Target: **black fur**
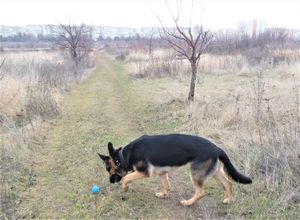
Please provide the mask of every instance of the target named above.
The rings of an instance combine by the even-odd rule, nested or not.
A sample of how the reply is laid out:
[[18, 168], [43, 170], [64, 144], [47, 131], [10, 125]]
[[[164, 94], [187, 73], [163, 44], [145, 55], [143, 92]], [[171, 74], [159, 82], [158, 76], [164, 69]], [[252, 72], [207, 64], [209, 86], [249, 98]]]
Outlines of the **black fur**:
[[[252, 182], [250, 178], [246, 177], [241, 174], [234, 168], [225, 152], [210, 141], [204, 138], [190, 135], [178, 134], [171, 134], [167, 135], [159, 135], [149, 136], [145, 135], [133, 141], [123, 148], [122, 154], [126, 164], [126, 170], [124, 166], [118, 167], [127, 172], [131, 171], [135, 168], [140, 172], [142, 172], [148, 175], [149, 163], [155, 166], [160, 167], [170, 166], [171, 167], [178, 167], [186, 164], [190, 162], [192, 165], [192, 170], [196, 168], [206, 161], [210, 160], [214, 162], [213, 165], [219, 158], [224, 164], [225, 170], [232, 179], [240, 183], [248, 184]], [[110, 155], [111, 155], [114, 161], [120, 160], [119, 155], [120, 149], [114, 151], [111, 143], [109, 143], [108, 147]], [[214, 168], [213, 166], [208, 167], [207, 174]], [[103, 159], [104, 155], [99, 156]]]
[[232, 164], [228, 157], [225, 153], [224, 151], [220, 154], [219, 158], [224, 164], [225, 169], [229, 176], [235, 181], [239, 183], [247, 184], [251, 184], [252, 182], [253, 181], [249, 178], [245, 176], [244, 176], [237, 171]]

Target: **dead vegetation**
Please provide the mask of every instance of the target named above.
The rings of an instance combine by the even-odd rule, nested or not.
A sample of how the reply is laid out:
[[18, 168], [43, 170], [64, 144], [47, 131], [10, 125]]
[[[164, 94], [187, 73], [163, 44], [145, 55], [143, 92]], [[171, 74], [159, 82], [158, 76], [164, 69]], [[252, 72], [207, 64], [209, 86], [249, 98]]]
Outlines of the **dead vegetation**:
[[70, 86], [83, 80], [86, 76], [86, 68], [91, 68], [93, 62], [85, 63], [78, 68], [74, 64], [63, 51], [32, 51], [28, 52], [20, 51], [18, 52], [2, 52], [0, 58], [2, 60], [0, 77], [0, 132], [1, 162], [0, 166], [1, 172], [1, 218], [13, 218], [17, 217], [16, 210], [21, 201], [18, 194], [18, 190], [23, 186], [27, 184], [32, 184], [34, 177], [27, 178], [31, 172], [31, 166], [30, 155], [44, 142], [45, 136], [45, 130], [42, 121], [56, 117], [60, 113], [59, 104], [62, 96], [68, 91]]
[[[133, 86], [142, 91], [140, 95], [147, 94], [145, 99], [148, 104], [147, 111], [138, 116], [136, 120], [143, 132], [169, 133], [178, 132], [195, 134], [207, 137], [227, 150], [238, 168], [255, 180], [251, 188], [236, 187], [236, 200], [231, 206], [223, 207], [229, 216], [236, 218], [298, 218], [300, 174], [300, 112], [299, 95], [300, 89], [299, 50], [275, 49], [266, 53], [248, 55], [244, 53], [223, 55], [210, 53], [203, 54], [201, 62], [198, 67], [202, 77], [193, 103], [185, 103], [185, 95], [189, 88], [186, 78], [189, 71], [189, 65], [185, 60], [179, 59], [172, 51], [162, 48], [152, 48], [152, 52], [136, 50], [128, 51], [122, 63], [126, 64], [137, 79], [133, 79]], [[46, 130], [40, 125], [39, 121], [55, 117], [59, 112], [59, 100], [71, 85], [85, 78], [84, 74], [74, 74], [74, 65], [61, 53], [27, 52], [25, 54], [5, 54], [5, 60], [1, 66], [0, 96], [1, 152], [1, 179], [2, 217], [13, 217], [20, 200], [17, 191], [21, 186], [34, 184], [35, 175], [28, 160], [31, 151], [44, 144]], [[212, 210], [207, 210], [203, 215], [208, 218], [213, 215]], [[213, 190], [213, 196], [221, 197], [218, 190]], [[124, 137], [127, 131], [122, 130]]]
[[[300, 55], [300, 50], [277, 50], [268, 51], [267, 54], [262, 53], [261, 55], [249, 51], [245, 53], [223, 55], [207, 53], [202, 55], [198, 68], [198, 75], [213, 74], [226, 74], [230, 73], [241, 74], [252, 74], [254, 69], [261, 69], [262, 65], [266, 69], [273, 69], [275, 72], [292, 71], [299, 65]], [[151, 57], [146, 51], [129, 51], [126, 61], [130, 67], [133, 74], [140, 78], [147, 77], [154, 78], [167, 76], [168, 77], [182, 78], [188, 76], [190, 67], [188, 62], [184, 59], [179, 58], [172, 50], [160, 48], [153, 50]], [[251, 56], [247, 53], [253, 54]], [[253, 53], [257, 56], [254, 57]]]
[[[138, 53], [129, 53], [128, 64], [131, 71], [136, 74], [141, 82], [146, 87], [155, 87], [157, 91], [153, 91], [149, 94], [155, 104], [156, 120], [162, 128], [162, 132], [179, 132], [195, 134], [209, 138], [230, 152], [231, 156], [243, 172], [254, 179], [253, 190], [246, 190], [239, 187], [237, 193], [237, 201], [227, 210], [238, 218], [248, 217], [285, 218], [283, 217], [298, 218], [297, 207], [299, 207], [300, 153], [300, 116], [299, 95], [300, 89], [299, 50], [277, 50], [269, 51], [267, 55], [259, 57], [255, 60], [244, 54], [226, 55], [206, 54], [203, 58], [199, 68], [204, 80], [199, 82], [200, 86], [196, 94], [194, 103], [185, 103], [184, 94], [188, 89], [186, 82], [187, 65], [185, 61], [177, 59], [171, 52], [159, 50], [153, 52], [154, 58]], [[154, 81], [149, 83], [149, 78]]]

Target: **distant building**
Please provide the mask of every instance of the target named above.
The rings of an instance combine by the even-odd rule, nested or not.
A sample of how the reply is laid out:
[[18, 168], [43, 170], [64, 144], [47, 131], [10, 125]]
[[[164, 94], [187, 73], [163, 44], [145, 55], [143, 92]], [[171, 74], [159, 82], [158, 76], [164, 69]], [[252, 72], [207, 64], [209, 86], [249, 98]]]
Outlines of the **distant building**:
[[268, 26], [266, 22], [262, 20], [252, 19], [254, 20], [243, 21], [239, 22], [237, 28], [240, 37], [249, 37], [253, 39], [256, 39], [257, 37], [258, 36], [265, 31]]

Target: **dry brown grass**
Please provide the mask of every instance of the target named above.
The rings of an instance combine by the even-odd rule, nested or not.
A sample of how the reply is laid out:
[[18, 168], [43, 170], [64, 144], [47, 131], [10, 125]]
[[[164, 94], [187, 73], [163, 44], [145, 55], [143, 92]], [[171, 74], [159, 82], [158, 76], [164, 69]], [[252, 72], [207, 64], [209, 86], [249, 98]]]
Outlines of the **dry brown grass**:
[[[92, 90], [88, 89], [93, 78], [70, 100], [70, 108], [74, 109], [74, 100], [84, 109], [80, 100], [92, 101], [84, 98], [83, 91], [89, 91], [97, 101], [98, 110], [105, 110], [105, 114], [108, 119], [99, 123], [95, 118], [102, 117], [101, 114], [91, 114], [92, 120], [82, 116], [74, 123], [69, 117], [65, 118], [67, 124], [75, 128], [67, 131], [71, 134], [63, 137], [65, 130], [64, 123], [60, 124], [61, 128], [55, 131], [55, 136], [63, 141], [58, 141], [54, 138], [53, 143], [59, 150], [66, 138], [70, 141], [70, 147], [75, 142], [84, 146], [87, 136], [85, 132], [92, 128], [98, 130], [99, 126], [108, 134], [105, 140], [114, 137], [118, 138], [119, 143], [125, 143], [128, 138], [128, 131], [125, 126], [117, 126], [121, 122], [115, 114], [120, 111], [123, 117], [128, 118], [126, 113], [119, 105], [121, 101], [130, 107], [130, 99], [135, 102], [131, 105], [141, 109], [141, 105], [130, 91], [135, 88], [139, 95], [144, 96], [147, 107], [134, 117], [136, 121], [143, 128], [138, 132], [148, 132], [163, 133], [178, 132], [195, 134], [207, 137], [222, 147], [226, 149], [236, 167], [242, 172], [252, 177], [255, 183], [249, 187], [235, 186], [235, 202], [231, 205], [221, 208], [234, 218], [297, 218], [299, 205], [299, 184], [300, 176], [299, 165], [300, 130], [299, 87], [300, 77], [299, 64], [285, 64], [271, 68], [267, 66], [244, 68], [233, 71], [229, 70], [225, 58], [218, 61], [211, 55], [211, 70], [202, 74], [196, 89], [195, 102], [189, 103], [185, 102], [189, 86], [189, 75], [171, 75], [167, 77], [156, 78], [155, 71], [151, 78], [135, 79], [128, 84], [122, 84], [122, 80], [128, 81], [123, 72], [117, 66], [106, 69], [101, 67], [107, 77], [111, 77], [114, 87], [107, 86], [104, 80], [96, 77], [100, 84], [94, 84], [95, 88], [101, 84], [106, 91], [101, 104]], [[1, 119], [5, 127], [0, 131], [10, 135], [1, 135], [1, 167], [5, 175], [1, 175], [1, 196], [4, 206], [5, 216], [14, 216], [15, 209], [20, 202], [15, 189], [22, 188], [26, 185], [34, 184], [34, 174], [32, 174], [30, 162], [25, 160], [34, 147], [44, 144], [45, 132], [42, 127], [25, 122], [18, 116], [12, 121], [13, 115], [17, 113], [11, 108]], [[77, 167], [73, 166], [74, 172], [65, 171], [64, 176], [75, 175], [77, 180], [86, 182], [86, 178], [78, 179]], [[114, 125], [119, 133], [107, 131], [107, 123], [111, 123], [112, 119], [118, 121]], [[215, 209], [208, 210], [202, 215], [206, 218], [213, 218]], [[134, 59], [129, 57], [129, 66], [138, 65], [134, 62], [141, 58], [137, 55]], [[221, 201], [223, 191], [210, 190]], [[90, 139], [95, 147], [99, 144], [93, 133]], [[146, 197], [144, 203], [148, 205], [157, 201]], [[87, 208], [79, 205], [76, 210], [80, 209], [84, 214]], [[113, 99], [113, 104], [107, 104], [106, 96]], [[86, 118], [84, 125], [92, 126], [87, 130], [82, 123], [82, 118]], [[75, 132], [76, 126], [80, 126], [80, 136]], [[71, 150], [72, 154], [79, 160], [84, 154], [77, 158], [76, 151]], [[110, 71], [119, 71], [123, 73], [109, 75]], [[104, 213], [112, 212], [109, 204], [106, 209]], [[164, 52], [159, 50], [157, 57], [164, 56]], [[7, 80], [14, 80], [19, 78], [5, 76]], [[79, 197], [72, 192], [72, 196], [76, 202]], [[86, 174], [87, 167], [81, 166], [82, 172]], [[65, 158], [60, 158], [61, 165], [65, 165]], [[13, 105], [22, 104], [22, 98]], [[31, 136], [33, 129], [39, 135]], [[196, 209], [191, 209], [186, 212], [191, 214]], [[151, 217], [151, 211], [147, 212], [147, 216]], [[148, 210], [144, 206], [140, 211]], [[47, 187], [46, 192], [52, 194]], [[79, 201], [83, 201], [85, 197], [81, 197]], [[123, 79], [115, 80], [116, 76]], [[20, 162], [26, 161], [26, 166]], [[149, 191], [149, 185], [144, 185]], [[103, 64], [109, 66], [108, 61]], [[180, 64], [177, 68], [184, 68]], [[117, 95], [122, 94], [123, 99]], [[10, 87], [11, 92], [15, 87]], [[57, 151], [57, 156], [62, 153]], [[115, 91], [117, 88], [123, 91]]]
[[32, 52], [12, 52], [2, 53], [0, 59], [5, 59], [3, 67], [1, 70], [2, 72], [3, 78], [0, 82], [0, 97], [1, 95], [0, 103], [1, 113], [9, 117], [13, 117], [20, 113], [21, 108], [25, 110], [27, 92], [28, 88], [34, 87], [40, 83], [39, 80], [41, 76], [45, 70], [44, 65], [55, 64], [63, 61], [62, 57], [56, 52], [44, 52], [40, 51], [36, 52], [30, 51]]
[[[284, 70], [283, 72], [290, 71], [285, 69], [294, 68], [300, 61], [300, 50], [275, 50], [269, 51], [261, 50], [259, 51], [248, 51], [243, 54], [227, 55], [222, 55], [204, 54], [201, 58], [198, 69], [199, 74], [226, 74], [230, 73], [241, 74], [247, 74], [252, 72], [256, 69], [262, 67], [279, 71]], [[127, 57], [127, 61], [132, 73], [138, 77], [151, 77], [151, 78], [168, 76], [180, 78], [190, 75], [190, 67], [188, 61], [186, 60], [179, 59], [174, 51], [167, 49], [155, 49], [151, 55], [145, 51], [131, 50]]]
[[[238, 188], [236, 194], [247, 194], [245, 199], [240, 198], [230, 209], [237, 217], [245, 217], [250, 209], [250, 215], [256, 217], [283, 218], [282, 209], [286, 215], [294, 218], [299, 205], [300, 191], [299, 187], [300, 183], [300, 101], [299, 97], [300, 89], [300, 72], [299, 63], [283, 61], [280, 65], [261, 64], [250, 68], [241, 56], [233, 57], [218, 57], [206, 55], [200, 68], [205, 71], [200, 72], [202, 79], [197, 85], [195, 97], [196, 101], [189, 103], [185, 101], [187, 96], [189, 80], [188, 76], [158, 79], [139, 79], [139, 84], [148, 89], [153, 102], [153, 106], [157, 106], [157, 121], [169, 123], [170, 127], [162, 128], [161, 132], [178, 132], [195, 134], [209, 138], [227, 150], [235, 163], [243, 173], [252, 177], [254, 181], [253, 192]], [[285, 52], [275, 51], [276, 54], [291, 54], [291, 52]], [[241, 61], [241, 66], [237, 64]], [[269, 216], [266, 212], [270, 212]]]
[[88, 60], [80, 69], [76, 68], [64, 51], [21, 51], [19, 52], [2, 52], [0, 56], [0, 61], [4, 61], [0, 71], [0, 138], [1, 162], [0, 166], [1, 176], [0, 182], [1, 192], [1, 207], [0, 218], [14, 218], [16, 213], [16, 209], [20, 203], [19, 197], [15, 189], [28, 184], [32, 184], [31, 165], [30, 155], [36, 150], [35, 148], [43, 143], [45, 139], [45, 130], [42, 121], [54, 117], [59, 114], [59, 103], [62, 97], [72, 84], [82, 81], [86, 78], [87, 72], [83, 69], [87, 67], [92, 67], [93, 62]]

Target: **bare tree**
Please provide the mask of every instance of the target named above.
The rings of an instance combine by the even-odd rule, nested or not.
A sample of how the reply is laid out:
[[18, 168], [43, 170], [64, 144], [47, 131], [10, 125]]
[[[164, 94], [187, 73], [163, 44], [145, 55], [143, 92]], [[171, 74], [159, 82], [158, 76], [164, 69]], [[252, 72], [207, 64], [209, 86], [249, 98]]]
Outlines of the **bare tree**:
[[149, 56], [152, 57], [153, 43], [153, 36], [155, 33], [156, 29], [155, 28], [151, 28], [150, 36], [149, 39], [148, 46]]
[[195, 87], [195, 83], [197, 75], [197, 71], [200, 60], [201, 55], [205, 52], [208, 46], [212, 39], [212, 35], [209, 30], [205, 31], [202, 25], [198, 26], [192, 27], [192, 16], [191, 14], [190, 26], [186, 28], [180, 26], [179, 24], [181, 1], [177, 1], [177, 12], [176, 17], [172, 12], [169, 6], [167, 1], [165, 1], [173, 20], [175, 28], [166, 28], [161, 21], [159, 17], [158, 18], [162, 26], [160, 30], [160, 35], [163, 40], [167, 41], [170, 46], [181, 56], [182, 56], [188, 60], [190, 64], [192, 73], [188, 98], [189, 102], [194, 100]]
[[88, 55], [88, 54], [91, 50], [93, 46], [94, 41], [93, 40], [93, 28], [88, 26], [84, 24], [78, 25], [79, 26], [72, 24], [73, 25], [68, 25], [60, 24], [56, 32], [57, 38], [56, 43], [60, 46], [69, 50], [72, 58], [76, 65], [77, 66], [82, 59]]
[[276, 28], [272, 31], [274, 32], [273, 35], [275, 35], [275, 39], [279, 42], [282, 48], [284, 48], [285, 45], [289, 38], [289, 31], [287, 29], [283, 28]]

